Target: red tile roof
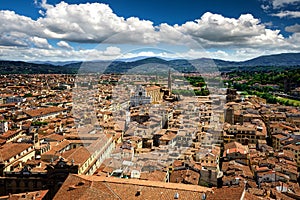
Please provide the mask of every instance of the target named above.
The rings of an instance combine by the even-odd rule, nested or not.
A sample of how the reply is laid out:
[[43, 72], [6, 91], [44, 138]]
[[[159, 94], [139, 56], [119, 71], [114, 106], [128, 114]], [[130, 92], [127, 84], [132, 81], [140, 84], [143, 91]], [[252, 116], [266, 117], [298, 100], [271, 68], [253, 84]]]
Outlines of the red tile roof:
[[244, 191], [244, 186], [239, 186], [237, 187], [228, 187], [218, 188], [214, 190], [213, 191], [212, 193], [208, 193], [206, 200], [240, 200]]
[[45, 108], [41, 108], [28, 110], [24, 110], [24, 114], [25, 113], [31, 117], [36, 117], [43, 116], [49, 114], [63, 111], [65, 109], [58, 107], [47, 107]]
[[172, 183], [168, 183], [151, 181], [147, 181], [135, 179], [123, 179], [110, 177], [96, 176], [72, 175], [74, 174], [68, 176], [68, 177], [60, 189], [55, 196], [53, 200], [68, 199], [104, 199], [108, 200], [119, 199], [129, 200], [133, 199], [138, 200], [155, 200], [159, 199], [161, 200], [174, 199], [174, 195], [178, 193], [180, 199], [186, 200], [201, 199], [202, 194], [212, 190], [209, 188], [193, 185], [189, 185]]
[[32, 146], [33, 146], [32, 144], [20, 143], [6, 143], [0, 147], [0, 163], [2, 159], [4, 161], [5, 161], [11, 158], [27, 149]]

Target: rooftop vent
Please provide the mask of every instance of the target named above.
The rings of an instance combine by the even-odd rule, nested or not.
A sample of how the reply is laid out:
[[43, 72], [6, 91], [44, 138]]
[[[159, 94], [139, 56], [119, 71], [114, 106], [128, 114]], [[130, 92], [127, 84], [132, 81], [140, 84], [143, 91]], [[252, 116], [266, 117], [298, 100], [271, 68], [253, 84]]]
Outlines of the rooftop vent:
[[141, 191], [139, 190], [138, 190], [135, 195], [136, 196], [140, 196], [141, 195]]
[[71, 185], [71, 187], [70, 185], [68, 191], [70, 191], [76, 189], [76, 186], [75, 185]]
[[179, 199], [179, 194], [176, 192], [174, 196], [174, 199]]
[[77, 183], [77, 186], [81, 186], [85, 184], [83, 183], [85, 182], [81, 181]]

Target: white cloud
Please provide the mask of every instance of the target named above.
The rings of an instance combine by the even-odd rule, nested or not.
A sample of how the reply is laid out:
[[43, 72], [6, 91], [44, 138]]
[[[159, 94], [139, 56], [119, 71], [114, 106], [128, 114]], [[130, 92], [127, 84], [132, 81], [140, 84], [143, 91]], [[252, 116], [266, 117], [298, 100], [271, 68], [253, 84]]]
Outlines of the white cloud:
[[67, 42], [63, 41], [59, 41], [57, 44], [57, 46], [58, 46], [65, 49], [71, 50], [74, 48], [70, 46]]
[[270, 9], [270, 6], [268, 5], [261, 5], [261, 8], [266, 11]]
[[204, 14], [201, 18], [192, 22], [190, 21], [180, 26], [175, 26], [175, 28], [186, 35], [190, 36], [201, 45], [206, 48], [217, 47], [237, 48], [248, 47], [263, 47], [271, 45], [276, 45], [283, 42], [284, 38], [283, 37], [278, 30], [267, 29], [264, 24], [261, 24], [259, 19], [254, 18], [251, 14], [247, 14], [241, 15], [238, 19], [232, 18], [226, 18], [221, 15], [217, 14], [213, 14], [208, 12]]
[[2, 10], [0, 10], [0, 22], [1, 20], [0, 29], [0, 35], [14, 32], [23, 33], [27, 35], [36, 36], [41, 35], [41, 31], [42, 27], [38, 22], [33, 20], [30, 18], [23, 16], [19, 15], [12, 11]]
[[42, 32], [43, 26], [38, 22], [31, 19], [31, 18], [19, 15], [12, 11], [2, 10], [0, 12], [0, 22], [1, 20], [0, 29], [0, 44], [5, 45], [9, 44], [12, 46], [28, 46], [28, 47], [32, 46], [40, 48], [52, 48], [45, 37], [46, 37]]
[[300, 16], [300, 11], [281, 11], [281, 12], [273, 14], [270, 15], [275, 16], [281, 18], [286, 18], [284, 17], [289, 18], [299, 18]]
[[28, 39], [32, 44], [32, 45], [38, 48], [46, 48], [44, 49], [52, 48], [52, 46], [48, 43], [47, 39], [43, 38], [35, 37], [31, 37]]
[[[300, 43], [296, 43], [299, 39], [299, 34], [294, 34], [288, 38], [284, 38], [279, 31], [266, 27], [271, 25], [261, 23], [259, 19], [250, 14], [243, 14], [238, 18], [229, 18], [221, 15], [208, 12], [204, 14], [198, 19], [179, 25], [171, 25], [164, 23], [154, 26], [152, 21], [140, 19], [136, 17], [130, 17], [126, 19], [115, 14], [108, 5], [99, 3], [73, 4], [69, 4], [62, 2], [56, 5], [49, 5], [45, 0], [40, 3], [43, 15], [36, 20], [23, 16], [17, 14], [11, 11], [0, 11], [0, 45], [4, 48], [2, 56], [7, 55], [13, 49], [18, 49], [19, 53], [15, 53], [9, 57], [28, 59], [27, 58], [49, 60], [51, 59], [74, 60], [86, 57], [100, 59], [106, 59], [121, 55], [121, 49], [115, 46], [119, 44], [144, 45], [154, 46], [162, 44], [177, 45], [183, 45], [193, 50], [189, 51], [187, 55], [194, 57], [204, 53], [198, 50], [203, 47], [209, 51], [209, 55], [225, 59], [234, 59], [249, 58], [256, 54], [282, 51], [283, 52], [300, 50]], [[67, 42], [90, 43], [104, 43], [112, 45], [104, 50], [96, 50], [88, 49], [76, 50]], [[274, 14], [279, 17], [295, 17], [300, 16], [300, 12], [294, 11], [285, 11], [285, 12]], [[58, 39], [57, 46], [60, 47], [56, 49], [47, 42], [52, 39]], [[180, 54], [173, 54], [167, 56], [180, 56]], [[279, 6], [281, 1], [277, 1], [276, 6]], [[287, 27], [286, 30], [292, 30], [292, 27]], [[150, 51], [143, 53], [150, 55]], [[219, 50], [210, 51], [214, 48]], [[41, 48], [41, 52], [37, 51]]]
[[24, 38], [25, 34], [18, 33], [12, 32], [11, 33], [7, 33], [3, 34], [0, 35], [0, 45], [7, 46], [28, 46], [27, 42], [25, 41], [23, 40], [25, 39], [21, 39], [19, 38]]
[[287, 39], [290, 45], [290, 49], [294, 49], [300, 51], [300, 46], [299, 48], [300, 40], [300, 32], [297, 32], [295, 33]]
[[116, 47], [109, 47], [103, 50], [95, 49], [91, 49], [73, 50], [67, 51], [63, 49], [54, 49], [56, 48], [48, 49], [42, 49], [34, 47], [30, 48], [11, 46], [0, 46], [1, 51], [0, 54], [0, 59], [11, 60], [37, 61], [71, 61], [69, 60], [78, 61], [101, 60], [114, 60], [117, 56], [121, 55], [120, 49]]
[[164, 23], [154, 27], [153, 22], [146, 20], [141, 20], [135, 17], [125, 19], [114, 14], [108, 5], [96, 3], [90, 4], [69, 5], [63, 1], [55, 6], [48, 7], [44, 16], [37, 20], [44, 28], [44, 33], [49, 37], [69, 41], [87, 43], [100, 43], [155, 44], [162, 43], [193, 45], [197, 42], [205, 47], [216, 46], [248, 45], [250, 41], [255, 42], [254, 38], [258, 36], [263, 37], [267, 31], [265, 25], [261, 24], [259, 19], [254, 18], [251, 14], [246, 14], [242, 15], [237, 19], [224, 17], [220, 15], [207, 12], [201, 18], [194, 21], [189, 21], [182, 25], [171, 26]]
[[110, 56], [119, 56], [121, 53], [121, 49], [117, 47], [109, 46], [111, 47], [107, 47], [105, 51], [104, 50], [103, 55]]
[[[96, 3], [76, 4], [70, 5], [64, 2], [63, 2], [51, 7], [47, 6], [44, 17], [39, 18], [37, 21], [44, 25], [44, 33], [52, 38], [63, 39], [68, 41], [79, 42], [100, 43], [110, 38], [110, 42], [123, 42], [152, 43], [155, 39], [155, 31], [151, 21], [141, 20], [135, 17], [132, 17], [125, 19], [114, 14], [110, 7], [105, 4]], [[110, 37], [119, 33], [124, 33], [116, 37]], [[112, 38], [116, 39], [118, 41], [113, 41]]]
[[285, 31], [294, 33], [298, 32], [296, 33], [300, 33], [300, 25], [298, 24], [293, 24], [295, 25], [285, 27]]
[[300, 0], [272, 0], [272, 4], [273, 8], [274, 8], [276, 9], [281, 8], [287, 5], [300, 3]]
[[196, 40], [196, 38], [200, 38], [204, 40], [215, 42], [230, 42], [243, 41], [247, 40], [247, 38], [259, 35], [264, 33], [264, 26], [259, 24], [259, 20], [254, 18], [251, 14], [241, 15], [238, 19], [230, 18], [222, 17], [224, 16], [218, 14], [214, 14], [207, 12], [199, 19], [194, 22], [189, 21], [182, 25], [177, 27], [179, 31], [187, 34], [193, 36]]

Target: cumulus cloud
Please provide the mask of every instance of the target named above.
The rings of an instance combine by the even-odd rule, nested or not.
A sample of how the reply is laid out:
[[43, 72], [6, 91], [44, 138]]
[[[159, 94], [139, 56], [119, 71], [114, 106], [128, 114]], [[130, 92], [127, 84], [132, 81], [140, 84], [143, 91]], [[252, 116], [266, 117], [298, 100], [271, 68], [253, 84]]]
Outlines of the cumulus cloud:
[[293, 24], [295, 25], [285, 27], [285, 31], [294, 33], [299, 32], [300, 34], [300, 25], [298, 24]]
[[43, 38], [35, 37], [30, 37], [28, 40], [30, 41], [32, 45], [38, 48], [46, 48], [44, 49], [52, 48], [52, 46], [48, 43], [47, 39]]
[[194, 37], [195, 38], [200, 38], [208, 41], [219, 42], [229, 42], [242, 41], [249, 37], [257, 36], [264, 32], [264, 25], [259, 25], [259, 20], [254, 18], [251, 14], [241, 15], [239, 19], [226, 18], [221, 15], [217, 14], [213, 14], [209, 12], [207, 12], [199, 19], [194, 22], [187, 22], [181, 26], [176, 27], [179, 31], [185, 33]]
[[49, 49], [42, 49], [35, 47], [30, 48], [11, 46], [0, 46], [0, 59], [11, 60], [37, 61], [71, 61], [69, 60], [78, 61], [101, 60], [114, 60], [116, 57], [121, 55], [121, 50], [117, 47], [108, 47], [104, 50], [98, 49], [87, 49], [75, 50], [67, 51], [63, 49], [57, 49], [53, 48]]
[[19, 39], [21, 38], [25, 35], [23, 34], [17, 33], [11, 32], [13, 33], [9, 33], [1, 34], [0, 37], [0, 45], [7, 46], [28, 46], [28, 43], [23, 39]]
[[297, 32], [295, 33], [287, 39], [290, 45], [290, 49], [298, 49], [299, 52], [300, 50], [299, 46], [300, 42], [300, 32]]
[[42, 26], [38, 22], [31, 19], [31, 18], [19, 15], [12, 11], [2, 10], [0, 10], [0, 22], [1, 20], [0, 29], [0, 35], [14, 32], [23, 33], [27, 35], [31, 35], [36, 36], [41, 35]]
[[43, 48], [47, 49], [52, 47], [45, 38], [40, 38], [35, 36], [31, 37], [23, 33], [11, 32], [12, 33], [7, 33], [0, 36], [0, 45], [7, 46], [27, 47], [35, 47], [43, 49]]
[[[6, 12], [2, 14], [3, 21], [9, 23], [4, 28], [0, 27], [0, 31], [5, 32], [15, 31], [42, 38], [48, 38], [59, 39], [66, 42], [69, 41], [83, 43], [97, 43], [152, 44], [164, 43], [175, 44], [191, 44], [197, 42], [205, 47], [241, 45], [255, 44], [257, 42], [262, 42], [261, 38], [268, 36], [280, 38], [281, 36], [277, 30], [266, 29], [265, 25], [261, 24], [259, 19], [254, 18], [251, 14], [243, 14], [238, 19], [232, 18], [227, 18], [221, 15], [208, 12], [203, 14], [201, 18], [194, 21], [189, 21], [181, 25], [176, 25], [172, 26], [164, 23], [154, 27], [153, 22], [146, 20], [142, 20], [136, 17], [130, 17], [125, 19], [114, 14], [110, 7], [105, 4], [96, 3], [76, 4], [69, 4], [62, 2], [54, 6], [46, 4], [46, 1], [42, 1], [42, 5], [45, 10], [45, 15], [35, 21], [29, 18], [17, 15], [12, 12]], [[65, 44], [60, 42], [60, 47], [70, 48]], [[15, 26], [13, 21], [18, 21]], [[273, 41], [277, 38], [269, 38]], [[263, 40], [264, 43], [269, 41]]]
[[43, 29], [43, 25], [36, 21], [31, 19], [31, 18], [19, 15], [12, 11], [2, 10], [0, 12], [0, 22], [1, 20], [0, 29], [0, 45], [7, 45], [9, 44], [13, 46], [32, 46], [40, 48], [53, 48], [49, 44], [42, 31]]
[[291, 4], [295, 4], [300, 3], [300, 0], [272, 0], [272, 4], [273, 8], [277, 9]]
[[[29, 58], [42, 59], [44, 55], [48, 59], [54, 58], [69, 59], [78, 59], [83, 56], [87, 55], [91, 58], [98, 57], [107, 59], [121, 54], [121, 49], [115, 46], [119, 44], [154, 45], [164, 44], [179, 45], [184, 45], [191, 49], [195, 49], [203, 47], [207, 49], [218, 48], [222, 50], [212, 52], [208, 55], [213, 55], [219, 58], [228, 58], [234, 56], [225, 52], [229, 50], [243, 57], [252, 55], [251, 53], [278, 51], [299, 50], [299, 44], [291, 43], [299, 40], [299, 36], [295, 34], [288, 38], [284, 38], [279, 31], [266, 27], [270, 25], [261, 23], [259, 19], [250, 14], [243, 14], [238, 18], [229, 18], [221, 15], [208, 12], [204, 14], [198, 19], [181, 24], [171, 25], [164, 23], [154, 26], [152, 21], [140, 19], [136, 17], [124, 18], [116, 15], [108, 5], [99, 3], [71, 4], [63, 2], [53, 5], [47, 4], [46, 0], [35, 2], [41, 6], [41, 17], [36, 20], [23, 16], [17, 14], [11, 11], [0, 11], [0, 45], [7, 46], [3, 52], [10, 52], [12, 48], [7, 48], [10, 46], [18, 47], [22, 53], [26, 53]], [[103, 50], [93, 50], [89, 49], [75, 50], [68, 42], [87, 43], [103, 43], [113, 45]], [[273, 15], [280, 17], [288, 16], [293, 17], [299, 16], [299, 12], [295, 11], [289, 11], [282, 14], [278, 13]], [[51, 46], [47, 41], [53, 39], [59, 40], [57, 49]], [[187, 55], [200, 55], [199, 51], [190, 51]], [[286, 31], [295, 32], [295, 27], [286, 27]], [[282, 1], [273, 1], [275, 6], [280, 6]], [[244, 49], [245, 54], [241, 53], [240, 49]], [[37, 51], [41, 48], [41, 54]], [[291, 3], [291, 0], [285, 2]]]
[[117, 47], [109, 46], [111, 47], [107, 47], [103, 53], [103, 55], [110, 56], [119, 56], [121, 53], [121, 49]]
[[125, 19], [114, 14], [110, 7], [105, 4], [96, 3], [76, 4], [70, 5], [64, 2], [63, 2], [51, 7], [46, 7], [45, 16], [38, 19], [37, 22], [43, 24], [44, 28], [44, 33], [53, 38], [76, 42], [89, 43], [100, 43], [108, 39], [112, 36], [119, 33], [125, 33], [115, 38], [117, 41], [109, 40], [112, 42], [128, 42], [151, 43], [155, 40], [155, 31], [151, 21], [144, 20], [134, 17], [132, 17]]
[[58, 46], [65, 49], [71, 50], [74, 48], [70, 46], [67, 42], [63, 41], [59, 41], [57, 44], [57, 46]]
[[261, 8], [271, 16], [273, 16], [281, 18], [298, 18], [300, 17], [300, 13], [297, 8], [299, 8], [300, 4], [300, 0], [263, 0], [263, 5], [262, 3]]
[[173, 44], [192, 44], [196, 41], [200, 44], [206, 47], [213, 46], [219, 46], [239, 44], [248, 44], [249, 41], [255, 42], [252, 38], [266, 34], [266, 27], [250, 14], [241, 15], [238, 19], [224, 17], [224, 16], [207, 12], [201, 18], [194, 21], [189, 21], [182, 25], [176, 25], [172, 26], [164, 23], [154, 27], [153, 22], [146, 20], [142, 20], [136, 17], [132, 17], [125, 19], [114, 14], [110, 7], [106, 4], [92, 3], [70, 5], [64, 2], [62, 2], [54, 6], [46, 8], [45, 16], [38, 19], [37, 22], [43, 25], [45, 34], [49, 37], [67, 41], [87, 43], [105, 43], [150, 44], [157, 44], [163, 42]]
[[299, 18], [300, 16], [300, 11], [283, 11], [273, 14], [270, 15], [275, 16], [281, 18]]
[[271, 45], [276, 45], [284, 39], [279, 30], [275, 30], [267, 29], [264, 24], [261, 24], [259, 19], [254, 18], [251, 14], [247, 14], [241, 15], [238, 19], [232, 18], [227, 18], [223, 16], [218, 14], [214, 14], [207, 12], [199, 19], [192, 22], [191, 21], [187, 22], [181, 26], [175, 26], [176, 29], [183, 33], [192, 37], [196, 41], [197, 41], [206, 48], [217, 47], [226, 47], [233, 48], [237, 47], [239, 48], [248, 46], [249, 47], [261, 47]]

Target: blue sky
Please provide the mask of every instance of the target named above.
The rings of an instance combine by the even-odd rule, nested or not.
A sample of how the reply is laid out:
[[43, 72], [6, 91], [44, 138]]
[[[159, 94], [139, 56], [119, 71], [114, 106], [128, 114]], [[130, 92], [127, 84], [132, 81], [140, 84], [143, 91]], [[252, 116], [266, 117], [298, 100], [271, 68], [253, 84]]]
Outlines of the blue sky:
[[[197, 58], [202, 57], [209, 57], [227, 60], [245, 60], [261, 55], [290, 52], [300, 52], [300, 23], [298, 23], [300, 16], [300, 0], [229, 0], [225, 1], [215, 0], [208, 1], [200, 0], [177, 0], [171, 1], [153, 0], [149, 1], [139, 0], [118, 0], [90, 1], [76, 0], [63, 2], [56, 0], [16, 0], [12, 1], [0, 0], [0, 19], [2, 23], [0, 27], [0, 59], [9, 60], [51, 60], [55, 61], [76, 60], [109, 60], [121, 57], [151, 56]], [[161, 49], [167, 49], [165, 53], [160, 50], [155, 52], [154, 48]]]

